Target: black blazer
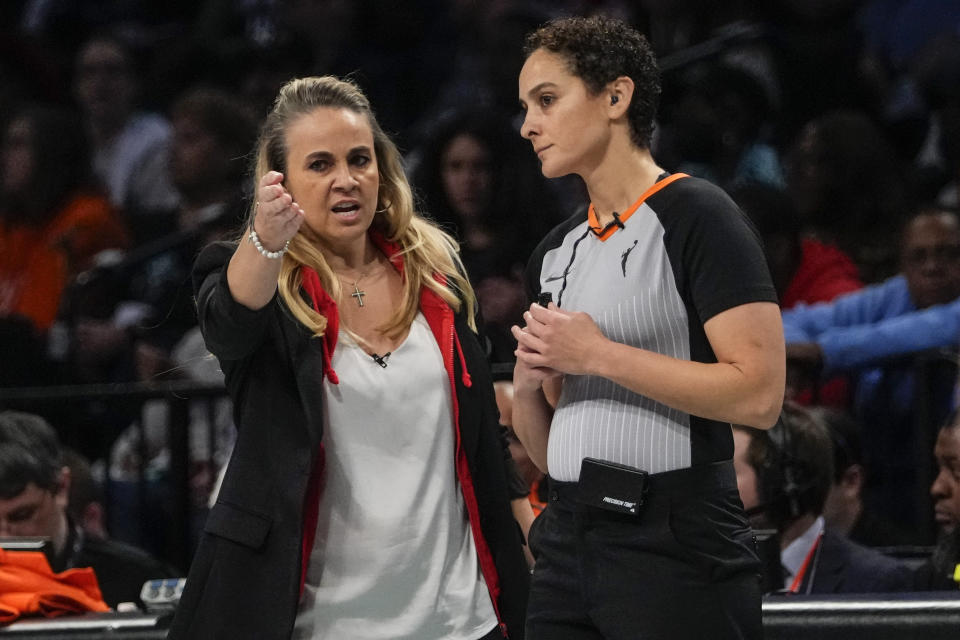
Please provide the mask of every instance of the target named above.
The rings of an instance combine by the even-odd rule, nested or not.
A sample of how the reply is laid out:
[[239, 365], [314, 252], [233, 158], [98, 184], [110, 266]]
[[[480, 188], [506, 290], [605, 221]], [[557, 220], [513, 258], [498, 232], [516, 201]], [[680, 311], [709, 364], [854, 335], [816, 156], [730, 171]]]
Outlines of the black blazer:
[[[295, 620], [301, 587], [304, 498], [322, 435], [322, 395], [319, 391], [324, 375], [322, 344], [294, 319], [278, 295], [264, 308], [255, 312], [234, 301], [226, 286], [226, 265], [236, 246], [222, 242], [204, 249], [194, 266], [194, 284], [201, 328], [210, 351], [219, 358], [234, 405], [238, 436], [216, 505], [210, 511], [168, 639], [289, 639]], [[455, 349], [454, 358], [462, 371], [466, 362], [473, 384], [466, 388], [461, 375], [454, 376], [460, 411], [460, 433], [478, 503], [480, 526], [499, 580], [498, 611], [511, 639], [522, 638], [529, 578], [521, 546], [521, 534], [510, 509], [504, 450], [498, 436], [498, 421], [491, 380], [483, 348], [459, 313], [453, 323], [462, 346], [464, 364]]]

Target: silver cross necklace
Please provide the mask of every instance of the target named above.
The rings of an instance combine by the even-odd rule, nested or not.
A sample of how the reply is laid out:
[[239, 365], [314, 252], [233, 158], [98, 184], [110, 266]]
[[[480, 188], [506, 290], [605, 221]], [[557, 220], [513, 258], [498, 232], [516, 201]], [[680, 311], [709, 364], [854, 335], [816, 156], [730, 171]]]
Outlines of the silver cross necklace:
[[[356, 299], [359, 307], [365, 307], [363, 298], [366, 294], [366, 292], [360, 289], [358, 285], [359, 282], [369, 274], [363, 273], [349, 285], [355, 290], [348, 295]], [[341, 282], [347, 282], [341, 278]]]

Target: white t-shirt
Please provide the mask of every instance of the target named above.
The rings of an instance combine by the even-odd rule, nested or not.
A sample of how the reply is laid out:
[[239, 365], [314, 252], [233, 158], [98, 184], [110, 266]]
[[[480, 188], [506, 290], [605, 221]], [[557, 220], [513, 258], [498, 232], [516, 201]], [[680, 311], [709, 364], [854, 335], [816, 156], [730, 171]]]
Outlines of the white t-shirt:
[[441, 353], [422, 314], [418, 315], [405, 341], [387, 359], [383, 368], [342, 331], [332, 360], [340, 384], [324, 383], [326, 468], [317, 531], [292, 638], [318, 640], [477, 640], [498, 625], [488, 589], [482, 577], [463, 497], [455, 475], [451, 391]]

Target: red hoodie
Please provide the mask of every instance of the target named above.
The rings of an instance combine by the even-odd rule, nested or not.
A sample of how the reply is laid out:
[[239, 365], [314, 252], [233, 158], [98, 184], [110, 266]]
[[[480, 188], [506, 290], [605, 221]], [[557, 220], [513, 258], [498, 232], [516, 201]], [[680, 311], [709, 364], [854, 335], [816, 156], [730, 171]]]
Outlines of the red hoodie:
[[849, 256], [834, 245], [825, 244], [813, 238], [806, 238], [802, 240], [802, 255], [800, 265], [783, 294], [780, 307], [787, 310], [799, 303], [810, 304], [829, 301], [842, 294], [858, 290], [864, 286], [859, 276], [857, 267]]
[[[782, 309], [788, 309], [800, 303], [811, 304], [819, 302], [828, 302], [840, 295], [861, 289], [863, 285], [856, 266], [850, 257], [837, 247], [812, 238], [804, 238], [801, 245], [802, 255], [800, 264], [783, 295], [781, 302]], [[850, 403], [849, 381], [842, 375], [824, 381], [815, 388], [801, 390], [794, 400], [801, 404], [820, 404], [845, 408]]]

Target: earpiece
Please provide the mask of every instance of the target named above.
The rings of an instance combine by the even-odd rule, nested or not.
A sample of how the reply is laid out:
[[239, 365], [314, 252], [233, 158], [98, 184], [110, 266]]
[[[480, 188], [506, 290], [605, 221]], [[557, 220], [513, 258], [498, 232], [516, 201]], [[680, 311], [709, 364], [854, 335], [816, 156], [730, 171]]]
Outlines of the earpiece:
[[619, 97], [615, 95], [613, 96], [611, 96], [611, 105], [615, 105], [619, 100]]

